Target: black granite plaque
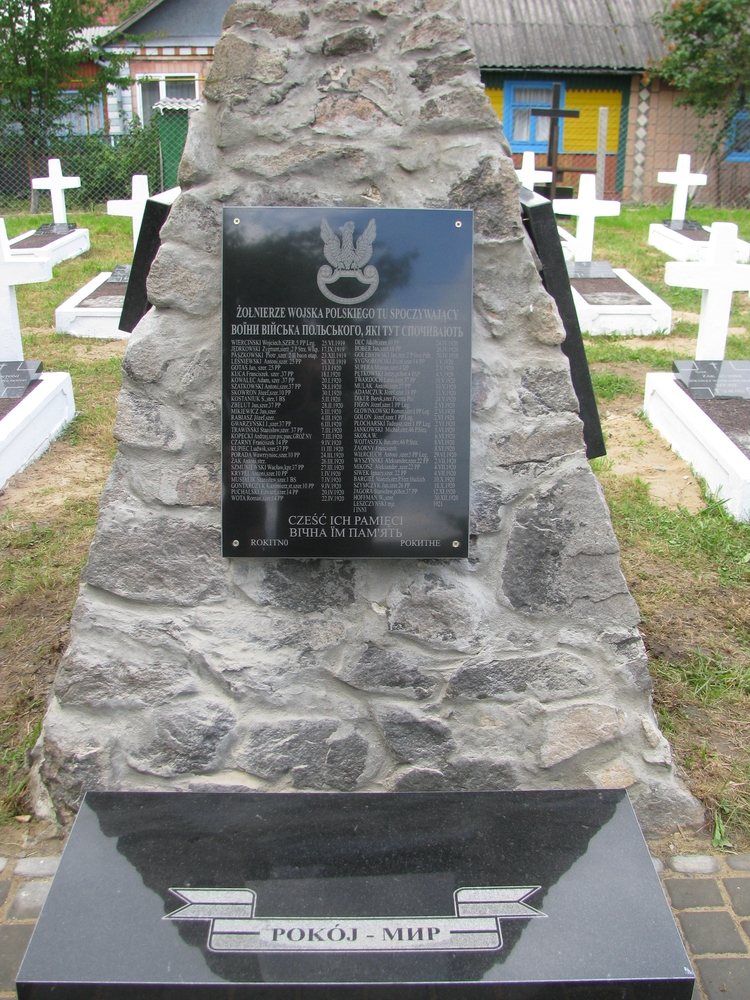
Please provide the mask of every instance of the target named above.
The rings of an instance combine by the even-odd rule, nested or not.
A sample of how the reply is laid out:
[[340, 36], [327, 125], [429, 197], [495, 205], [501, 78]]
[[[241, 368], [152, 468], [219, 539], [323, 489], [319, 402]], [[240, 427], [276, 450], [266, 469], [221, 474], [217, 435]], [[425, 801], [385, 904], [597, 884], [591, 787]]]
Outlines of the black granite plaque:
[[682, 382], [694, 399], [750, 399], [750, 361], [673, 361], [673, 368], [678, 380]]
[[131, 265], [116, 265], [109, 277], [97, 287], [79, 304], [78, 308], [122, 308], [127, 288], [131, 270]]
[[224, 556], [409, 557], [464, 557], [468, 555], [472, 257], [472, 212], [444, 210], [274, 208], [225, 208], [223, 275], [223, 552]]
[[555, 300], [566, 334], [561, 350], [569, 359], [572, 384], [578, 400], [587, 458], [604, 457], [606, 450], [596, 400], [565, 259], [563, 254], [555, 215], [550, 200], [522, 187], [520, 197], [524, 224], [541, 263], [541, 276], [546, 290]]
[[662, 224], [667, 228], [680, 233], [687, 238], [699, 242], [708, 242], [710, 238], [710, 233], [698, 222], [694, 220], [664, 220]]
[[74, 231], [77, 227], [77, 223], [69, 223], [49, 223], [40, 225], [35, 232], [24, 239], [13, 244], [11, 250], [40, 248], [48, 245], [66, 235]]
[[40, 378], [42, 370], [42, 361], [15, 361], [13, 362], [0, 362], [0, 399], [20, 399], [25, 393], [29, 386]]
[[127, 998], [283, 998], [287, 1000], [480, 1000], [689, 1000], [695, 979], [627, 795], [622, 790], [537, 792], [328, 794], [89, 793], [85, 798], [18, 975], [19, 1000], [123, 1000]]

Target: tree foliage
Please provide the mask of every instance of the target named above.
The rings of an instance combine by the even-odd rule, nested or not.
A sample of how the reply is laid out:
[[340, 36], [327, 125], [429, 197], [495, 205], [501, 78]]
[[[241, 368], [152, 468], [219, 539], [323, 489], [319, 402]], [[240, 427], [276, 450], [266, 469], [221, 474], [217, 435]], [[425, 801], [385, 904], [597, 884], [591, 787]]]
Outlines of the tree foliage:
[[103, 0], [1, 0], [0, 5], [0, 130], [16, 129], [22, 136], [26, 173], [31, 177], [42, 169], [52, 140], [68, 130], [64, 118], [74, 111], [84, 111], [97, 103], [110, 84], [127, 83], [119, 75], [126, 57], [108, 52], [103, 48], [105, 36], [92, 37], [84, 30], [97, 25], [105, 10]]
[[104, 38], [85, 39], [84, 29], [96, 26], [105, 8], [102, 0], [3, 0], [0, 10], [0, 91], [5, 110], [16, 112], [19, 117], [34, 112], [56, 119], [72, 111], [86, 108], [106, 90], [107, 85], [117, 82], [123, 58], [104, 51]]
[[728, 137], [732, 138], [736, 114], [750, 110], [750, 3], [746, 0], [672, 0], [653, 20], [662, 32], [668, 51], [654, 71], [681, 91], [677, 102], [689, 105], [703, 121], [712, 151], [730, 152], [732, 143], [724, 150]]

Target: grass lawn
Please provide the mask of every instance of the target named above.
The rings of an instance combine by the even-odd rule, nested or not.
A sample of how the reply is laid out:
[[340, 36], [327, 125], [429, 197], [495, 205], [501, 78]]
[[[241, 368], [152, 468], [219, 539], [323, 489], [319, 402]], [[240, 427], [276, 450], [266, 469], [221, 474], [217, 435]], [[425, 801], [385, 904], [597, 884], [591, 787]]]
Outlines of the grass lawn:
[[[36, 738], [55, 669], [67, 641], [69, 619], [96, 518], [97, 501], [116, 450], [112, 430], [124, 342], [91, 342], [53, 333], [54, 308], [91, 277], [131, 258], [130, 220], [92, 213], [70, 216], [91, 231], [92, 250], [81, 258], [58, 265], [51, 283], [18, 287], [26, 358], [42, 358], [46, 369], [71, 371], [79, 414], [70, 430], [35, 465], [11, 482], [0, 502], [0, 731], [0, 820], [28, 812], [26, 756]], [[750, 526], [736, 523], [695, 488], [692, 508], [660, 502], [642, 475], [618, 473], [618, 464], [609, 458], [594, 463], [609, 503], [621, 548], [624, 573], [641, 611], [655, 687], [655, 706], [683, 775], [709, 809], [715, 844], [750, 845], [750, 615]], [[624, 209], [621, 215], [597, 223], [596, 257], [627, 268], [669, 302], [678, 314], [673, 335], [644, 343], [622, 338], [587, 338], [587, 350], [602, 415], [625, 416], [635, 430], [633, 453], [646, 450], [654, 433], [633, 414], [640, 409], [645, 375], [649, 370], [670, 370], [672, 359], [693, 357], [701, 293], [667, 287], [663, 282], [665, 255], [646, 245], [648, 225], [668, 215], [663, 207]], [[736, 294], [727, 357], [750, 358], [750, 300]], [[750, 241], [750, 212], [693, 208], [689, 215], [706, 223], [717, 219], [737, 222], [741, 235]], [[7, 216], [8, 235], [17, 235], [50, 217]]]
[[[0, 704], [0, 820], [28, 809], [23, 795], [27, 778], [26, 755], [36, 739], [49, 689], [68, 635], [68, 624], [96, 520], [98, 498], [117, 449], [112, 434], [116, 399], [121, 383], [121, 357], [126, 342], [87, 341], [54, 333], [54, 308], [97, 273], [132, 259], [132, 231], [129, 219], [90, 213], [69, 215], [69, 219], [90, 230], [92, 249], [86, 254], [55, 267], [52, 281], [17, 287], [17, 297], [26, 359], [42, 359], [45, 370], [71, 372], [78, 415], [66, 432], [38, 462], [8, 486], [0, 500]], [[53, 219], [49, 216], [5, 216], [8, 235], [12, 237]]]

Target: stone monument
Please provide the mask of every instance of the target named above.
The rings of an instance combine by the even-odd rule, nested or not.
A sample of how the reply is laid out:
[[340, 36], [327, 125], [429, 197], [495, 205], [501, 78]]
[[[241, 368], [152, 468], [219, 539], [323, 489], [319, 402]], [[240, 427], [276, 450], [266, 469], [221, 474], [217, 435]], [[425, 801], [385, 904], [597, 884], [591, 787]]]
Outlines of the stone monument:
[[[458, 5], [447, 0], [334, 0], [326, 4], [251, 1], [230, 7], [205, 90], [205, 105], [192, 116], [179, 179], [183, 192], [172, 208], [149, 279], [150, 310], [131, 334], [115, 428], [120, 447], [105, 492], [65, 654], [35, 754], [36, 809], [67, 823], [86, 789], [256, 790], [400, 790], [628, 787], [642, 824], [651, 833], [702, 823], [703, 810], [679, 782], [650, 704], [651, 684], [634, 601], [626, 589], [605, 500], [587, 462], [559, 317], [540, 280], [523, 237], [515, 172], [499, 122], [484, 93]], [[471, 431], [472, 522], [469, 558], [457, 560], [222, 558], [220, 545], [221, 381], [221, 206], [447, 207], [474, 210], [473, 413]]]

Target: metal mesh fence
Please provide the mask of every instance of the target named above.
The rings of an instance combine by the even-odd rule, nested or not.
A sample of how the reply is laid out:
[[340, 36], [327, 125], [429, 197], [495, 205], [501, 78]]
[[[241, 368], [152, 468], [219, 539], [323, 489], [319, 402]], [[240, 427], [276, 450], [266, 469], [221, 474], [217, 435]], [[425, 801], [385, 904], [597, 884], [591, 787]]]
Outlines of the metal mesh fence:
[[70, 210], [88, 210], [111, 199], [130, 198], [132, 174], [146, 174], [149, 179], [149, 190], [154, 193], [177, 185], [177, 172], [187, 133], [187, 111], [166, 111], [152, 116], [148, 126], [143, 127], [136, 120], [123, 135], [109, 135], [101, 133], [79, 134], [60, 126], [46, 126], [32, 113], [19, 122], [0, 119], [0, 211], [45, 211], [50, 196], [44, 191], [32, 191], [31, 178], [48, 176], [48, 158], [59, 158], [64, 175], [81, 177], [81, 187], [66, 190], [66, 204]]

